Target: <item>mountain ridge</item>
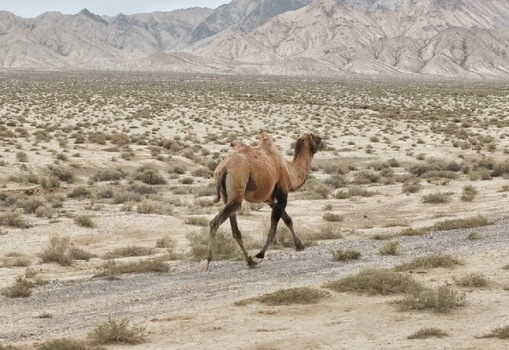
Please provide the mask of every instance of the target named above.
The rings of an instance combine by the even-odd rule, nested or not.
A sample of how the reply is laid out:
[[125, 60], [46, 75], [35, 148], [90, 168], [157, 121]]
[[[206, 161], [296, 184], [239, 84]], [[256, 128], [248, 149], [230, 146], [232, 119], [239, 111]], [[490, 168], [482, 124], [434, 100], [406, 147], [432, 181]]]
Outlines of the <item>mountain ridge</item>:
[[388, 75], [425, 75], [451, 77], [509, 77], [509, 2], [503, 0], [479, 1], [471, 0], [313, 0], [234, 0], [215, 9], [197, 7], [167, 12], [156, 12], [131, 15], [99, 16], [85, 9], [76, 14], [66, 15], [59, 12], [47, 12], [31, 19], [22, 18], [6, 11], [0, 11], [0, 69], [24, 68], [35, 69], [96, 69], [149, 70], [243, 74], [321, 75], [365, 74]]

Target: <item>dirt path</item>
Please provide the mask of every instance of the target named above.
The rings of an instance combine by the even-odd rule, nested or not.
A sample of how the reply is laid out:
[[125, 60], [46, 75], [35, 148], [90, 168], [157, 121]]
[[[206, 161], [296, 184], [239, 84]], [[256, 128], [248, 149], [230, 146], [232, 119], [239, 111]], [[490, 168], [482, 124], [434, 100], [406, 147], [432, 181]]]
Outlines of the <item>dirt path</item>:
[[[6, 343], [29, 343], [52, 338], [85, 336], [88, 331], [109, 318], [128, 318], [147, 327], [149, 342], [137, 347], [145, 349], [193, 349], [199, 346], [209, 349], [310, 349], [411, 348], [500, 349], [507, 347], [507, 341], [475, 338], [497, 327], [508, 324], [509, 294], [503, 287], [509, 285], [509, 271], [501, 269], [509, 263], [509, 219], [504, 219], [491, 226], [475, 229], [482, 239], [468, 240], [466, 235], [473, 230], [458, 230], [434, 233], [432, 239], [428, 236], [398, 238], [404, 248], [401, 256], [383, 256], [378, 253], [378, 247], [386, 242], [353, 235], [340, 241], [324, 243], [307, 248], [304, 252], [270, 250], [268, 258], [256, 269], [248, 269], [243, 262], [218, 261], [213, 263], [209, 272], [199, 271], [197, 263], [175, 262], [170, 273], [125, 276], [118, 280], [109, 280], [86, 277], [74, 280], [53, 280], [48, 284], [38, 288], [29, 299], [0, 298], [1, 320], [0, 339]], [[233, 306], [233, 302], [285, 288], [301, 286], [319, 286], [325, 281], [342, 277], [366, 267], [389, 267], [420, 255], [451, 254], [462, 259], [465, 264], [452, 270], [439, 269], [416, 274], [416, 278], [432, 285], [453, 284], [454, 277], [472, 273], [481, 273], [492, 282], [489, 288], [478, 290], [467, 290], [467, 307], [446, 316], [426, 313], [400, 313], [386, 302], [392, 298], [335, 294], [329, 299], [316, 305], [283, 307], [270, 307], [253, 303], [243, 307]], [[406, 340], [408, 335], [425, 326], [437, 324], [451, 334], [446, 339]], [[360, 260], [346, 263], [332, 261], [330, 251], [340, 247], [356, 249], [363, 254]], [[53, 318], [37, 318], [44, 313], [51, 313]]]

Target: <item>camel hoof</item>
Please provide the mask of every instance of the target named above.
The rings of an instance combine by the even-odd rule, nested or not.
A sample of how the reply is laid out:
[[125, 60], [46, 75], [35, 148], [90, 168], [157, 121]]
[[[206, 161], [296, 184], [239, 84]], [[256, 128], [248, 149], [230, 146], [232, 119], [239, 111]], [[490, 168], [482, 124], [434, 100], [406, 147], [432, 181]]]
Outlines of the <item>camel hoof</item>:
[[202, 261], [201, 259], [200, 266], [200, 270], [205, 271], [205, 272], [208, 271], [209, 265], [209, 261], [207, 259], [203, 259]]
[[250, 268], [253, 268], [258, 266], [258, 259], [256, 257], [252, 258], [254, 257], [250, 257], [247, 259], [247, 263]]
[[301, 251], [305, 250], [305, 246], [301, 244], [296, 246], [296, 251]]
[[264, 254], [263, 252], [259, 252], [255, 257], [259, 259], [264, 259]]

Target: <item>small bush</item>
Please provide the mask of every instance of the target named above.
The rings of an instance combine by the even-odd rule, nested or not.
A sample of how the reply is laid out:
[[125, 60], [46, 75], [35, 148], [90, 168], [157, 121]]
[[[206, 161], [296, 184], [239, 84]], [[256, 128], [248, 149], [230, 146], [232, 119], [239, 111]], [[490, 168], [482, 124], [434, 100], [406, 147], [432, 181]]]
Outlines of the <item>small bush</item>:
[[338, 261], [355, 260], [360, 258], [361, 254], [360, 252], [352, 249], [337, 249], [332, 252], [334, 261]]
[[43, 263], [55, 262], [63, 266], [68, 266], [72, 264], [72, 260], [69, 254], [70, 245], [70, 241], [69, 237], [65, 237], [53, 236], [50, 240], [48, 247], [39, 254], [40, 259], [41, 258]]
[[438, 192], [437, 193], [433, 193], [425, 195], [421, 198], [423, 203], [434, 204], [440, 204], [450, 202], [450, 194]]
[[[243, 256], [236, 242], [231, 235], [223, 231], [216, 232], [215, 247], [213, 258], [219, 260], [240, 260]], [[209, 237], [208, 230], [203, 229], [201, 232], [195, 232], [189, 233], [186, 237], [190, 243], [191, 247], [191, 255], [194, 260], [199, 261], [203, 259], [208, 253], [208, 241]]]
[[344, 218], [342, 215], [329, 212], [326, 212], [322, 217], [325, 221], [332, 222], [340, 222], [344, 220]]
[[433, 255], [431, 256], [414, 258], [413, 260], [408, 263], [401, 264], [394, 267], [395, 271], [404, 271], [418, 269], [429, 269], [442, 267], [443, 268], [451, 268], [462, 263], [459, 260], [449, 255]]
[[387, 295], [400, 294], [408, 291], [412, 289], [417, 289], [420, 285], [409, 276], [404, 274], [399, 273], [384, 269], [366, 269], [353, 276], [348, 276], [339, 280], [326, 283], [323, 287], [340, 292], [348, 292], [360, 294], [377, 295]]
[[14, 212], [10, 212], [0, 215], [0, 225], [21, 228], [25, 229], [30, 227], [30, 226], [26, 220], [20, 213]]
[[379, 253], [383, 255], [399, 255], [400, 253], [400, 242], [396, 241], [390, 241], [385, 244], [379, 248]]
[[129, 320], [125, 319], [118, 321], [111, 319], [105, 323], [98, 326], [88, 334], [93, 342], [100, 344], [117, 343], [138, 344], [145, 341], [145, 337], [143, 333], [146, 331], [145, 327], [131, 325]]
[[7, 297], [12, 298], [26, 298], [31, 296], [33, 287], [34, 287], [34, 283], [26, 279], [21, 276], [18, 276], [14, 284], [8, 287], [4, 288], [1, 292], [1, 294]]
[[96, 226], [93, 220], [90, 216], [86, 215], [81, 215], [74, 218], [74, 221], [78, 226], [83, 227], [92, 228]]
[[207, 227], [209, 226], [209, 221], [207, 218], [203, 217], [199, 217], [193, 216], [194, 217], [189, 217], [185, 219], [184, 223], [190, 225]]
[[145, 169], [142, 173], [138, 173], [134, 179], [139, 180], [146, 184], [151, 185], [162, 185], [167, 184], [167, 182], [155, 169], [147, 168], [149, 169]]
[[473, 287], [478, 288], [487, 287], [489, 284], [489, 282], [483, 275], [479, 274], [470, 274], [461, 278], [456, 281], [459, 286], [464, 287]]
[[395, 302], [402, 311], [411, 310], [427, 310], [439, 313], [447, 313], [456, 308], [465, 304], [465, 295], [444, 286], [436, 288], [418, 288], [410, 290], [406, 295], [404, 299]]
[[123, 263], [118, 263], [115, 261], [108, 261], [100, 268], [103, 270], [95, 274], [94, 277], [105, 277], [109, 279], [116, 279], [119, 275], [124, 274], [158, 273], [166, 273], [170, 271], [170, 266], [161, 259], [154, 259], [152, 260], [141, 260], [137, 262]]
[[465, 185], [463, 188], [462, 197], [461, 195], [461, 200], [465, 202], [469, 202], [473, 201], [475, 197], [478, 193], [477, 189], [474, 186], [470, 185]]
[[509, 339], [509, 326], [503, 326], [505, 327], [501, 327], [493, 329], [491, 332], [485, 335], [481, 336], [481, 338], [494, 338], [505, 339]]
[[459, 219], [455, 219], [438, 222], [433, 225], [433, 230], [439, 231], [443, 231], [457, 229], [464, 229], [473, 228], [491, 225], [493, 223], [485, 217], [479, 215], [479, 216], [469, 218]]
[[448, 336], [449, 335], [445, 332], [437, 328], [424, 328], [420, 330], [407, 337], [407, 339], [426, 339], [432, 337], [440, 338]]
[[244, 305], [250, 302], [258, 302], [273, 306], [300, 304], [312, 304], [330, 296], [329, 292], [322, 290], [306, 287], [301, 287], [299, 288], [284, 289], [278, 291], [235, 303], [238, 306]]
[[153, 252], [153, 248], [148, 247], [134, 246], [127, 246], [129, 247], [119, 248], [107, 253], [102, 256], [106, 259], [112, 259], [124, 257], [130, 257], [147, 256], [152, 254]]
[[85, 199], [90, 197], [91, 196], [91, 192], [88, 188], [81, 186], [77, 187], [75, 187], [71, 192], [67, 194], [67, 197], [77, 199]]

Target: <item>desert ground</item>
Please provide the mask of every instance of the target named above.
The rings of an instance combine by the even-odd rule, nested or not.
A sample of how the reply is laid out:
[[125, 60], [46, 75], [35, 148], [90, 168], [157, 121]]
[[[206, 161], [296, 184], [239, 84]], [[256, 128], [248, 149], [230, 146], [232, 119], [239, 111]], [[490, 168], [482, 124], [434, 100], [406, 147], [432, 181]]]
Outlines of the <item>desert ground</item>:
[[[0, 73], [0, 349], [333, 349], [506, 349], [509, 345], [509, 211], [506, 203], [509, 190], [509, 87], [505, 81], [480, 81], [346, 78], [342, 79], [197, 75], [120, 72], [44, 72], [14, 71]], [[292, 159], [295, 139], [303, 131], [322, 136], [328, 147], [315, 155], [306, 185], [290, 194], [287, 210], [306, 249], [296, 252], [288, 231], [281, 222], [277, 238], [257, 268], [248, 268], [226, 222], [220, 229], [216, 255], [207, 272], [199, 269], [199, 261], [205, 257], [209, 222], [221, 209], [212, 176], [217, 163], [233, 152], [230, 143], [236, 139], [257, 146], [260, 131], [267, 131], [288, 161]], [[270, 225], [270, 207], [245, 202], [237, 218], [249, 251], [254, 254], [262, 247]], [[376, 281], [373, 287], [351, 287], [349, 280], [369, 271], [365, 284]], [[410, 282], [410, 288], [400, 291], [403, 281], [387, 287], [383, 274]], [[117, 337], [104, 334], [115, 325]]]

